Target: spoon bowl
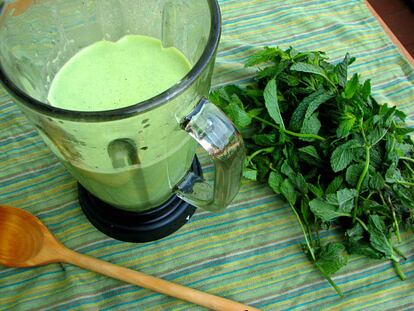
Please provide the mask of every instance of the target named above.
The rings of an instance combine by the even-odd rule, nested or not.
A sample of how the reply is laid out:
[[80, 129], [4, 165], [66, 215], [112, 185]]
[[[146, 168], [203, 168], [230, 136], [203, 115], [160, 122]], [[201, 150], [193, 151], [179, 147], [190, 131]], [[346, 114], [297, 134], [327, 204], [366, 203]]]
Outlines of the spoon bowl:
[[9, 267], [31, 267], [54, 262], [63, 262], [68, 263], [117, 279], [139, 286], [164, 294], [184, 300], [215, 310], [235, 310], [253, 311], [258, 309], [244, 305], [240, 303], [206, 293], [190, 288], [122, 267], [91, 257], [80, 254], [69, 249], [60, 243], [39, 219], [24, 210], [12, 207], [0, 205], [0, 264]]
[[32, 260], [40, 253], [44, 239], [44, 225], [34, 216], [22, 210], [6, 206], [0, 206], [0, 264], [9, 267], [28, 267], [36, 264]]

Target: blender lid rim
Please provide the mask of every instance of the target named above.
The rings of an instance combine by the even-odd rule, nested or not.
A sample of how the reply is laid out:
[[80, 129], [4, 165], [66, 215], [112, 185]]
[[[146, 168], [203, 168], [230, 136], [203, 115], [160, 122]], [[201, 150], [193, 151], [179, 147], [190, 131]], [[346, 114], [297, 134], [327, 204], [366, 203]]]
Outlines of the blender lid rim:
[[151, 110], [176, 97], [186, 90], [208, 65], [215, 54], [217, 50], [221, 34], [221, 14], [219, 5], [217, 0], [207, 0], [211, 15], [211, 26], [208, 40], [205, 48], [199, 59], [185, 77], [165, 91], [147, 100], [125, 107], [111, 110], [97, 111], [77, 111], [55, 107], [44, 103], [26, 94], [12, 82], [3, 69], [0, 62], [0, 81], [3, 85], [15, 98], [24, 103], [25, 106], [52, 117], [57, 117], [64, 120], [71, 120], [79, 122], [97, 122], [118, 120], [130, 117], [137, 114]]

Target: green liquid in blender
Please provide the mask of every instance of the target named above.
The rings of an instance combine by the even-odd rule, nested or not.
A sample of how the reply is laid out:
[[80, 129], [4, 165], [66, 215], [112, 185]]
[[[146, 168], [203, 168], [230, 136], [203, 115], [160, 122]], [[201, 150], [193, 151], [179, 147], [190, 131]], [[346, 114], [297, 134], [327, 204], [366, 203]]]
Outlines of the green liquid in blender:
[[[134, 132], [124, 125], [100, 124], [104, 132], [94, 134], [88, 133], [88, 127], [80, 126], [75, 130], [77, 123], [62, 125], [62, 129], [77, 133], [77, 137], [81, 138], [85, 148], [79, 147], [81, 161], [63, 160], [67, 168], [80, 183], [92, 193], [108, 203], [127, 210], [144, 210], [161, 204], [171, 196], [171, 190], [186, 173], [190, 166], [195, 152], [195, 143], [184, 131], [178, 129], [178, 124], [174, 116], [179, 107], [176, 102], [165, 104], [149, 113], [150, 117], [144, 119], [141, 131], [135, 130], [138, 121], [133, 118], [129, 121]], [[151, 98], [161, 93], [180, 81], [191, 69], [190, 63], [180, 51], [174, 47], [163, 48], [160, 40], [145, 36], [129, 35], [116, 42], [100, 41], [80, 51], [67, 62], [56, 75], [52, 82], [48, 97], [50, 104], [57, 107], [78, 111], [99, 111], [110, 110], [129, 106]], [[115, 165], [117, 154], [110, 156], [109, 147], [115, 141], [114, 153], [119, 151], [120, 165]], [[128, 158], [122, 166], [124, 154]], [[96, 147], [90, 148], [88, 140]], [[160, 149], [161, 144], [165, 145], [164, 149]], [[145, 147], [141, 142], [146, 140]]]
[[49, 102], [54, 106], [71, 110], [86, 111], [100, 111], [126, 107], [141, 102], [157, 95], [168, 89], [183, 78], [191, 68], [190, 64], [183, 54], [176, 48], [163, 48], [160, 40], [145, 36], [129, 35], [116, 42], [100, 41], [80, 51], [62, 67], [52, 82], [48, 97]]

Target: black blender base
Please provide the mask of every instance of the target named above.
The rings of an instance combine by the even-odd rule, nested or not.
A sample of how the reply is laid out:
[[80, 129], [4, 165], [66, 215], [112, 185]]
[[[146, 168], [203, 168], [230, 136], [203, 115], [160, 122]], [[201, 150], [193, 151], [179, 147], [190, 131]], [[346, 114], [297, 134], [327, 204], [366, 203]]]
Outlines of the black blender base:
[[[82, 210], [88, 219], [98, 230], [115, 239], [128, 242], [140, 243], [154, 241], [165, 237], [173, 233], [183, 226], [191, 217], [194, 213], [196, 208], [178, 197], [174, 195], [165, 203], [153, 209], [142, 212], [132, 212], [116, 208], [102, 201], [91, 194], [85, 188], [78, 184], [78, 190], [79, 200]], [[196, 157], [193, 162], [191, 170], [202, 176], [201, 165]]]

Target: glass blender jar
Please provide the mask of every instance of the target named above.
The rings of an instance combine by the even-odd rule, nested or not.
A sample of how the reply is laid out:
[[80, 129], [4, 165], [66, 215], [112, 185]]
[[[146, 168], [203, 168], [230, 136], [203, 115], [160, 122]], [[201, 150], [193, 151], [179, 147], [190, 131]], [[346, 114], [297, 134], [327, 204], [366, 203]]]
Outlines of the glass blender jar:
[[[217, 47], [219, 42], [221, 21], [218, 3], [214, 0], [185, 1], [181, 0], [11, 0], [0, 2], [0, 81], [13, 97], [49, 147], [79, 183], [79, 201], [84, 212], [92, 224], [107, 235], [124, 241], [143, 242], [159, 239], [173, 233], [189, 220], [197, 206], [209, 211], [219, 211], [228, 206], [238, 192], [244, 158], [243, 142], [240, 135], [225, 115], [215, 106], [207, 100]], [[127, 35], [142, 35], [160, 40], [163, 48], [175, 47], [187, 58], [191, 68], [185, 77], [163, 92], [151, 98], [125, 107], [99, 111], [76, 111], [53, 106], [47, 99], [53, 79], [62, 67], [78, 52], [98, 41], [116, 42]], [[210, 154], [215, 167], [214, 181], [210, 183], [203, 179], [202, 172], [195, 153], [197, 142]]]

